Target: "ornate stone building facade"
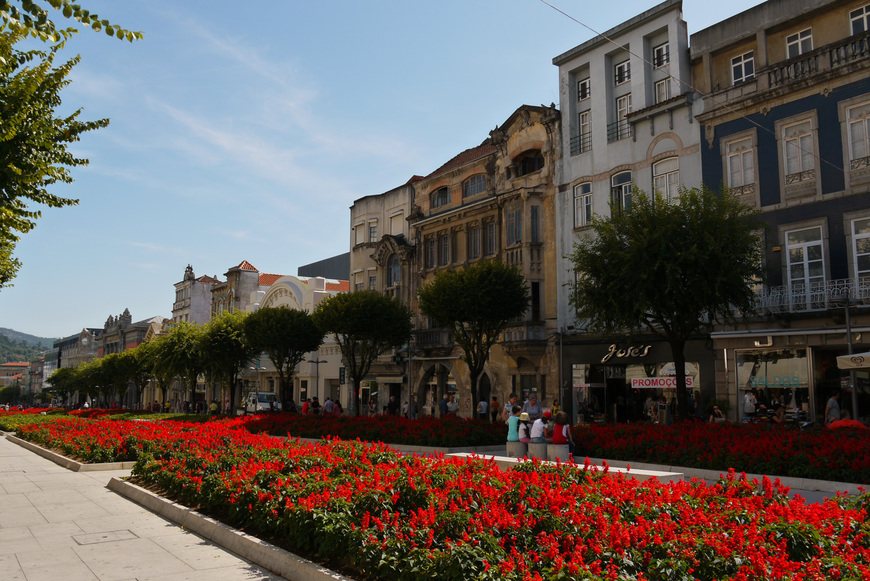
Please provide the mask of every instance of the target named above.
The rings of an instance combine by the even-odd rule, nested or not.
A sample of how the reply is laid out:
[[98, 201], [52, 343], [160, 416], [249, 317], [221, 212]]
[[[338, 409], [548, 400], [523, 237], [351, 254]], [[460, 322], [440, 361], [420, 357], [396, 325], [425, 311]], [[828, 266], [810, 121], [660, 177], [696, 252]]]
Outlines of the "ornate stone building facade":
[[[549, 332], [556, 330], [556, 298], [555, 179], [560, 150], [560, 115], [555, 106], [521, 106], [480, 145], [463, 152], [415, 184], [414, 206], [410, 219], [411, 235], [417, 250], [404, 258], [417, 287], [427, 284], [440, 270], [460, 268], [488, 258], [517, 266], [529, 282], [532, 300], [529, 310], [521, 320], [513, 322], [493, 349], [480, 381], [479, 397], [488, 401], [493, 394], [503, 403], [510, 392], [534, 393], [547, 402], [558, 396], [557, 365]], [[435, 413], [439, 399], [447, 392], [458, 397], [461, 416], [473, 416], [477, 402], [472, 402], [467, 366], [460, 360], [461, 350], [453, 344], [448, 330], [436, 327], [418, 311], [415, 292], [410, 292], [410, 304], [415, 315], [415, 332], [412, 346], [410, 394], [416, 395], [426, 413]]]

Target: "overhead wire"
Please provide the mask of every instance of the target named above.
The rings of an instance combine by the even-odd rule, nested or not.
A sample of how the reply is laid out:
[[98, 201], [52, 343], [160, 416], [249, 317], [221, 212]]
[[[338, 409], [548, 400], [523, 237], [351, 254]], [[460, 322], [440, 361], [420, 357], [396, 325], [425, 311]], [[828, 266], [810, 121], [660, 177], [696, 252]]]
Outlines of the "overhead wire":
[[[745, 120], [759, 129], [777, 138], [777, 133], [746, 115], [743, 111], [730, 106], [726, 100], [717, 101], [713, 92], [705, 93], [697, 88], [691, 83], [678, 78], [668, 71], [667, 76], [679, 85], [699, 94], [704, 99], [709, 98], [715, 107], [721, 107]], [[538, 0], [542, 3], [576, 23], [589, 30], [595, 35], [624, 50], [640, 61], [655, 68], [655, 64], [644, 56], [617, 42], [605, 34], [600, 32], [546, 0]], [[820, 162], [828, 165], [840, 171], [846, 173], [844, 168], [824, 158], [817, 152], [815, 146], [811, 152], [804, 149], [798, 144], [792, 146], [802, 153], [809, 153]]]

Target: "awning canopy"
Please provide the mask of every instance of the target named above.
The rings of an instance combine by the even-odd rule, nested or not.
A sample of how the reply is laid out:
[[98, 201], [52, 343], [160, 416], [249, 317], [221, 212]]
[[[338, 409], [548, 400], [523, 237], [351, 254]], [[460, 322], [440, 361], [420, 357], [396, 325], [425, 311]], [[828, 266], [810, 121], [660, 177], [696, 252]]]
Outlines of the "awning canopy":
[[404, 376], [377, 376], [376, 379], [377, 383], [381, 384], [382, 383], [404, 383]]
[[851, 369], [870, 368], [870, 352], [866, 352], [857, 354], [838, 356], [837, 359], [837, 364], [839, 369]]

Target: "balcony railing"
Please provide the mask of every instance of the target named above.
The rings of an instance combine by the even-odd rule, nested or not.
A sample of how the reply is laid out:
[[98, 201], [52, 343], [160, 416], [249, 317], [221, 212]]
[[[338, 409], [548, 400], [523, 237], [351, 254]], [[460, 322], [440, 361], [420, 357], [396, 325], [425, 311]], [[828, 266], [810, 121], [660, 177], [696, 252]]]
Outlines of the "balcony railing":
[[824, 281], [808, 284], [794, 284], [790, 286], [769, 287], [765, 285], [761, 286], [756, 294], [755, 301], [755, 310], [757, 315], [771, 314], [821, 311], [843, 307], [837, 302], [844, 298], [857, 300], [861, 306], [870, 306], [870, 276], [863, 276], [855, 279], [845, 279]]
[[819, 73], [831, 70], [870, 56], [870, 34], [864, 33], [825, 46], [791, 59], [772, 64], [759, 72], [759, 76], [766, 73], [769, 88], [773, 88], [808, 78]]
[[608, 143], [631, 137], [632, 135], [632, 127], [627, 119], [622, 119], [622, 120], [612, 123], [607, 126], [607, 133]]
[[580, 135], [571, 137], [570, 144], [570, 155], [577, 155], [591, 150], [592, 148], [591, 132], [587, 132]]
[[415, 344], [418, 349], [431, 349], [435, 348], [452, 349], [454, 342], [451, 334], [448, 329], [440, 328], [424, 329], [415, 331]]

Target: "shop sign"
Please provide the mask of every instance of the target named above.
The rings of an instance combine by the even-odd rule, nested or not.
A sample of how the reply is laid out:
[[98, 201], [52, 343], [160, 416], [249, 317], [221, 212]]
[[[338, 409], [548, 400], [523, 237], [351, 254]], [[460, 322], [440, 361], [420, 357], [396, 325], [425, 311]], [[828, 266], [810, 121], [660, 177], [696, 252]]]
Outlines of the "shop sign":
[[607, 354], [601, 359], [601, 363], [605, 363], [615, 356], [617, 358], [629, 358], [646, 357], [652, 345], [630, 346], [623, 349], [618, 349], [616, 343], [609, 346]]
[[[676, 377], [670, 376], [666, 376], [664, 377], [640, 378], [633, 378], [631, 381], [631, 387], [634, 389], [676, 389]], [[690, 376], [686, 376], [686, 389], [694, 387], [694, 377]]]
[[765, 387], [799, 387], [801, 382], [799, 376], [751, 376], [749, 379], [750, 388]]

